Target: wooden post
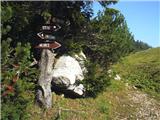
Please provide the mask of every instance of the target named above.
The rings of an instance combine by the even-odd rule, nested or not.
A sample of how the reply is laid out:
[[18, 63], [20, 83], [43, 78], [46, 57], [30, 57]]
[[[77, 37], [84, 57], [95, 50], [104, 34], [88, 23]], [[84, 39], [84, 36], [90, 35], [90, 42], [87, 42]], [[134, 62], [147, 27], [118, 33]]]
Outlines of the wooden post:
[[53, 53], [51, 50], [47, 49], [43, 49], [41, 54], [41, 58], [39, 66], [40, 66], [40, 75], [38, 83], [39, 85], [39, 89], [37, 91], [37, 98], [38, 102], [42, 104], [45, 108], [51, 108], [52, 106], [52, 100], [51, 85], [52, 76], [51, 74], [53, 67], [53, 65], [55, 57], [54, 51]]
[[[53, 50], [58, 48], [62, 45], [55, 41], [55, 36], [50, 35], [48, 32], [52, 33], [53, 32], [55, 32], [61, 28], [60, 26], [50, 25], [51, 21], [51, 15], [47, 17], [49, 18], [48, 19], [45, 24], [47, 25], [42, 26], [42, 30], [43, 31], [37, 34], [41, 39], [42, 40], [46, 42], [46, 43], [41, 42], [38, 46], [34, 47], [37, 48], [42, 49], [41, 58], [39, 65], [40, 69], [40, 76], [38, 82], [39, 87], [38, 88], [36, 94], [37, 99], [36, 97], [38, 103], [40, 103], [46, 108], [51, 108], [52, 106], [52, 96], [51, 89], [52, 73], [51, 75], [53, 68], [54, 60], [56, 55]], [[54, 42], [48, 43], [47, 40], [54, 40]], [[49, 31], [46, 33], [44, 31]], [[45, 33], [41, 33], [43, 32], [44, 32]], [[55, 28], [56, 26], [56, 30]]]

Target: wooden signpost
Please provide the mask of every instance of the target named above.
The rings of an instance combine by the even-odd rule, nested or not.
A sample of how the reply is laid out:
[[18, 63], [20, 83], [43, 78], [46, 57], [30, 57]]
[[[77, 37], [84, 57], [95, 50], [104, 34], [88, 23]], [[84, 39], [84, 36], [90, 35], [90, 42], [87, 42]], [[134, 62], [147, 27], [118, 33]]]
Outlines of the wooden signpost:
[[41, 38], [41, 40], [55, 40], [57, 38], [55, 36], [46, 34], [42, 32], [40, 32], [36, 34], [40, 37], [38, 38]]
[[55, 41], [56, 42], [46, 43], [40, 43], [39, 45], [35, 46], [35, 48], [46, 49], [56, 49], [60, 47], [61, 47], [61, 43], [60, 45], [59, 43]]
[[48, 24], [44, 25], [40, 28], [44, 31], [57, 31], [62, 28], [60, 27], [62, 26], [57, 25], [53, 25]]
[[61, 44], [55, 41], [56, 37], [52, 35], [44, 33], [45, 29], [46, 30], [53, 31], [55, 32], [61, 28], [59, 25], [55, 26], [44, 25], [43, 27], [42, 25], [42, 30], [44, 30], [43, 32], [36, 33], [38, 34], [36, 35], [44, 41], [38, 44], [40, 45], [35, 46], [35, 48], [44, 49], [56, 49], [62, 46], [61, 45]]
[[36, 94], [38, 103], [42, 103], [40, 104], [47, 108], [51, 108], [52, 106], [52, 96], [51, 89], [52, 73], [54, 61], [56, 55], [53, 50], [53, 49], [57, 49], [57, 48], [61, 47], [61, 44], [55, 41], [55, 39], [56, 37], [50, 34], [46, 34], [46, 33], [50, 33], [58, 31], [61, 27], [58, 25], [52, 25], [46, 24], [48, 25], [43, 25], [41, 28], [42, 32], [37, 33], [40, 39], [40, 43], [36, 46], [35, 47], [35, 48], [40, 49], [42, 49], [41, 58], [39, 66], [40, 70], [40, 76], [38, 82], [39, 87]]

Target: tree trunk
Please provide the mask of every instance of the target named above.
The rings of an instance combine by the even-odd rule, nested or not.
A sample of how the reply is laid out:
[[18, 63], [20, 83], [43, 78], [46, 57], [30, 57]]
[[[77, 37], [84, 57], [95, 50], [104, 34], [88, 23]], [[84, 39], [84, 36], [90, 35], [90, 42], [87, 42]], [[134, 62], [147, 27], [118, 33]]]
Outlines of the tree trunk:
[[43, 105], [44, 107], [48, 108], [52, 107], [52, 100], [51, 85], [52, 76], [51, 74], [53, 67], [53, 65], [55, 57], [54, 51], [53, 53], [52, 51], [48, 49], [44, 49], [43, 51], [42, 49], [40, 64], [39, 63], [40, 67], [40, 73], [39, 82], [38, 80], [39, 87], [37, 91], [37, 101]]

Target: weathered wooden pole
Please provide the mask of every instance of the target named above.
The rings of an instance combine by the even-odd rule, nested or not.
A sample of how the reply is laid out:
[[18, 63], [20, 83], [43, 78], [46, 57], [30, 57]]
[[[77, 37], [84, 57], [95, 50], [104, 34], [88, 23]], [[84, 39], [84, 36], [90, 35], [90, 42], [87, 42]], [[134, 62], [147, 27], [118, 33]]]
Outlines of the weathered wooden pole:
[[41, 54], [41, 58], [39, 66], [40, 66], [40, 76], [38, 82], [38, 86], [39, 84], [40, 89], [38, 89], [37, 94], [37, 98], [39, 102], [41, 102], [44, 107], [48, 108], [52, 107], [52, 100], [51, 85], [52, 76], [51, 74], [53, 67], [53, 65], [55, 57], [54, 51], [53, 53], [51, 50], [47, 49], [43, 49]]
[[41, 32], [37, 34], [41, 39], [41, 41], [39, 45], [34, 48], [42, 49], [41, 58], [39, 63], [40, 73], [39, 79], [38, 82], [39, 87], [38, 87], [36, 95], [37, 102], [44, 106], [45, 108], [49, 108], [52, 107], [52, 96], [51, 89], [52, 73], [54, 61], [56, 54], [55, 54], [53, 49], [56, 49], [60, 47], [61, 45], [57, 42], [55, 41], [55, 37], [48, 33], [51, 33], [57, 31], [58, 27], [57, 29], [56, 25], [51, 25], [50, 23], [50, 19], [51, 19], [50, 17], [48, 21], [45, 26], [44, 24], [42, 27], [42, 32]]

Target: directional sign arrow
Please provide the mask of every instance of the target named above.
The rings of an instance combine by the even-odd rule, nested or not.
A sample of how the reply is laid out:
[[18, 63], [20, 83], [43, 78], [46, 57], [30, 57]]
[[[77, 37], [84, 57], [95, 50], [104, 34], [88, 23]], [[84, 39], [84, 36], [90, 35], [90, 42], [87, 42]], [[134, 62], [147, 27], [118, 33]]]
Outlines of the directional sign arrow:
[[42, 32], [40, 32], [36, 34], [39, 36], [37, 37], [41, 37], [39, 38], [44, 39], [44, 34]]
[[44, 39], [51, 40], [55, 40], [55, 36], [51, 35], [47, 35], [42, 32], [40, 32], [36, 34], [40, 37], [40, 38], [44, 40]]
[[35, 48], [46, 49], [56, 49], [62, 46], [61, 45], [61, 44], [55, 41], [56, 42], [48, 43], [40, 43], [39, 45], [35, 46]]
[[47, 31], [57, 31], [62, 28], [61, 27], [61, 26], [57, 24], [58, 25], [51, 25], [47, 24], [49, 25], [44, 25], [42, 26], [42, 30]]

